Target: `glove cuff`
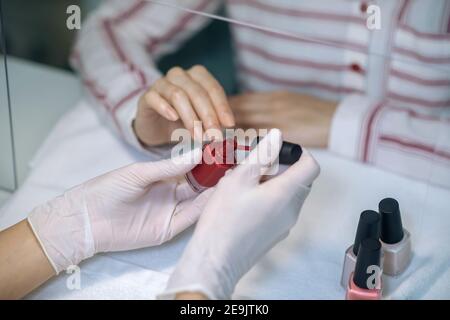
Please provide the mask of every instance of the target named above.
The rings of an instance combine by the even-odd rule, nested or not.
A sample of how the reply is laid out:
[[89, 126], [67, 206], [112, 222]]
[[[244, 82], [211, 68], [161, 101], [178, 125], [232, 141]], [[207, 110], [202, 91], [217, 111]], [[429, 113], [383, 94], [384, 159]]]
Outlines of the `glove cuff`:
[[159, 299], [174, 299], [177, 293], [186, 292], [199, 292], [211, 299], [219, 300], [230, 299], [235, 286], [239, 278], [237, 274], [231, 270], [225, 270], [225, 265], [216, 264], [206, 252], [193, 251], [188, 248], [175, 269], [169, 280], [165, 291], [158, 296]]
[[194, 284], [183, 286], [178, 286], [174, 288], [167, 288], [164, 292], [157, 295], [155, 299], [162, 300], [175, 300], [177, 294], [182, 293], [180, 292], [200, 293], [207, 297], [209, 299], [217, 299], [213, 293], [209, 291], [210, 290], [202, 285], [203, 284], [197, 283], [199, 284]]
[[84, 199], [83, 184], [68, 191], [62, 195], [34, 209], [28, 216], [28, 221], [33, 231], [48, 259], [57, 274], [72, 265], [76, 265], [85, 259], [94, 255], [95, 251], [89, 218]]

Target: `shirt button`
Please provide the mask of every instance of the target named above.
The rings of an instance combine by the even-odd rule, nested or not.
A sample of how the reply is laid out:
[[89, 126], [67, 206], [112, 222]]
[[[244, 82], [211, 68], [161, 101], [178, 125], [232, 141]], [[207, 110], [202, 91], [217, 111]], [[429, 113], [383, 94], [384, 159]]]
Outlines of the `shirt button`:
[[368, 4], [366, 2], [362, 2], [360, 5], [360, 10], [362, 13], [366, 13], [367, 12]]
[[351, 70], [355, 72], [360, 73], [362, 72], [362, 69], [360, 65], [356, 63], [352, 63], [350, 66]]

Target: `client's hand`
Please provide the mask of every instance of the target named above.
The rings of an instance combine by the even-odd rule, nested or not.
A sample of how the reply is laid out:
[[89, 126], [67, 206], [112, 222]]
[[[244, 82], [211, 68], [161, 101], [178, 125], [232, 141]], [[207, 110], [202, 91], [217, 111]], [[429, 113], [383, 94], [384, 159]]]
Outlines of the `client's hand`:
[[272, 92], [250, 93], [231, 97], [229, 101], [236, 118], [237, 126], [247, 129], [249, 128], [262, 129], [279, 128], [283, 133], [284, 138], [289, 141], [295, 142], [308, 147], [327, 147], [329, 134], [331, 123], [337, 104], [337, 103], [319, 99], [312, 96], [284, 91]]
[[178, 182], [174, 178], [184, 174], [194, 167], [201, 159], [201, 150], [197, 149], [178, 158], [156, 162], [138, 163], [130, 165], [95, 178], [70, 190], [45, 204], [34, 209], [27, 218], [53, 267], [57, 273], [99, 252], [127, 250], [157, 245], [167, 241], [194, 223], [198, 218], [208, 197], [208, 192], [197, 196], [186, 182]]
[[[234, 126], [234, 118], [226, 97], [224, 90], [218, 81], [202, 66], [198, 65], [187, 70], [177, 67], [170, 69], [165, 76], [156, 81], [140, 99], [134, 126], [135, 134], [145, 146], [154, 146], [170, 142], [171, 133], [174, 129], [184, 127], [188, 129], [194, 138], [194, 121], [201, 121], [204, 130], [211, 129], [217, 129]], [[218, 135], [221, 132], [217, 130]]]
[[[263, 255], [279, 241], [285, 238], [297, 220], [302, 205], [309, 192], [310, 186], [319, 173], [319, 166], [309, 153], [305, 150], [299, 161], [282, 174], [260, 184], [261, 176], [277, 158], [281, 142], [281, 134], [279, 130], [273, 129], [258, 145], [244, 162], [221, 180], [210, 198], [198, 223], [193, 236], [169, 281], [166, 291], [161, 297], [172, 297], [176, 294], [190, 292], [198, 292], [210, 298], [229, 299], [237, 282], [256, 262]], [[258, 150], [271, 150], [270, 154]]]

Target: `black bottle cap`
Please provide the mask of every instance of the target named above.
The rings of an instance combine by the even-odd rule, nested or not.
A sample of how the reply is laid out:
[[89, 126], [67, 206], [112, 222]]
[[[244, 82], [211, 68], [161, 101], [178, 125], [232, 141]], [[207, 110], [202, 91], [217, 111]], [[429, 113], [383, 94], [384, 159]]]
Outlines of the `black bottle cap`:
[[381, 218], [379, 213], [375, 211], [371, 210], [366, 210], [361, 213], [358, 225], [354, 243], [353, 248], [353, 253], [358, 256], [358, 251], [362, 240], [367, 238], [371, 238], [378, 239], [380, 236], [380, 222]]
[[283, 141], [279, 156], [279, 163], [282, 164], [291, 165], [298, 161], [300, 158], [302, 154], [302, 149], [300, 145], [284, 141]]
[[376, 266], [380, 267], [381, 251], [381, 242], [377, 239], [368, 238], [363, 240], [362, 241], [359, 249], [359, 253], [356, 260], [356, 264], [353, 279], [354, 284], [360, 288], [364, 289], [368, 289], [367, 282], [368, 278], [374, 274], [367, 268], [370, 266]]
[[392, 198], [386, 198], [381, 200], [379, 204], [379, 211], [381, 215], [381, 240], [385, 243], [390, 244], [394, 244], [400, 242], [403, 238], [404, 235], [403, 230], [400, 211], [398, 202]]
[[[280, 151], [279, 156], [279, 163], [282, 164], [287, 165], [291, 165], [298, 161], [300, 158], [302, 154], [302, 149], [300, 145], [293, 143], [285, 141], [283, 141]], [[255, 141], [258, 143], [263, 138], [258, 136]]]

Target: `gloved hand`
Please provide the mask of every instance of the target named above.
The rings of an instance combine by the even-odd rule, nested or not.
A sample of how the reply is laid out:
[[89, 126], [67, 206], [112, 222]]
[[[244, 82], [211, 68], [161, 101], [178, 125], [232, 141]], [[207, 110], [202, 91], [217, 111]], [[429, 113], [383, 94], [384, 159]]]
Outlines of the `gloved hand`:
[[[225, 299], [230, 297], [237, 282], [257, 261], [263, 255], [279, 241], [286, 237], [292, 227], [296, 222], [302, 205], [310, 190], [310, 186], [319, 173], [319, 165], [305, 149], [300, 160], [281, 174], [260, 184], [261, 175], [268, 171], [270, 166], [277, 158], [281, 145], [282, 138], [279, 130], [273, 129], [250, 154], [248, 158], [220, 181], [205, 207], [190, 242], [169, 281], [165, 291], [159, 298], [173, 298], [177, 292], [199, 292], [213, 299]], [[276, 151], [271, 153], [259, 152], [259, 148]]]
[[28, 217], [28, 221], [53, 267], [57, 273], [99, 252], [127, 250], [157, 245], [169, 240], [195, 222], [198, 218], [210, 193], [205, 192], [198, 196], [185, 181], [179, 182], [173, 178], [184, 174], [200, 162], [202, 154], [199, 148], [177, 158], [155, 162], [136, 163], [97, 177], [66, 192], [62, 195], [33, 210]]

